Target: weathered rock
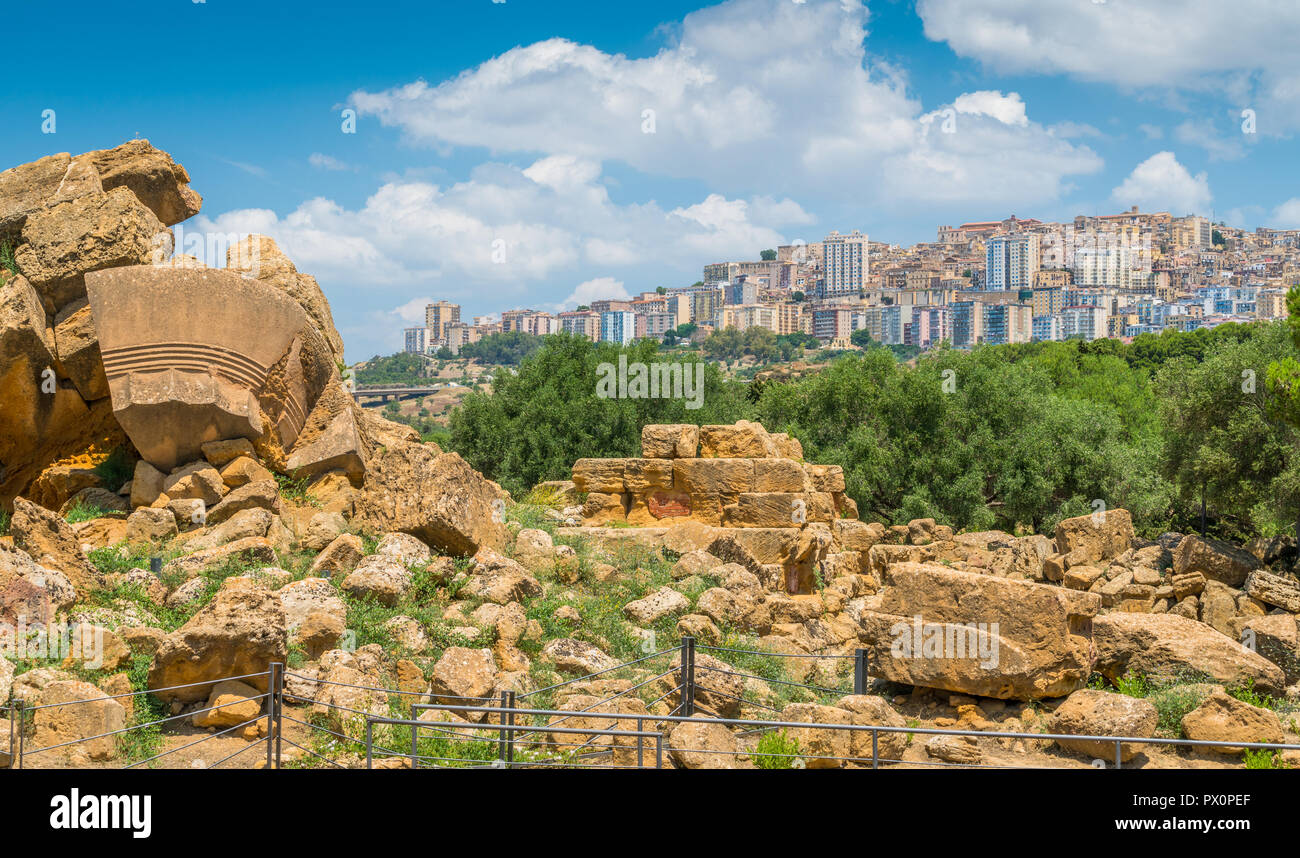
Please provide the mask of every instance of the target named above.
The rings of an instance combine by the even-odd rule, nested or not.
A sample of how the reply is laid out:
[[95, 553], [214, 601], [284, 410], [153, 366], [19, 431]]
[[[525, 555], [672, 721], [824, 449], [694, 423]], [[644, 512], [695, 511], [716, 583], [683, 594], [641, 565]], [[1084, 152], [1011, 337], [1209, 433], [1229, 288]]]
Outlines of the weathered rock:
[[212, 441], [201, 445], [201, 451], [204, 457], [213, 467], [221, 469], [238, 458], [243, 457], [255, 458], [255, 452], [252, 444], [247, 438], [238, 438], [236, 439]]
[[390, 533], [383, 536], [377, 544], [375, 554], [391, 558], [408, 567], [428, 562], [432, 558], [432, 553], [428, 546], [409, 534], [403, 533]]
[[[1285, 739], [1277, 713], [1254, 706], [1232, 697], [1220, 689], [1211, 694], [1201, 705], [1183, 717], [1182, 722], [1183, 731], [1188, 739], [1200, 741], [1236, 741], [1254, 743], [1281, 743]], [[1229, 746], [1211, 747], [1206, 750], [1224, 754], [1240, 754], [1244, 749], [1240, 747]]]
[[171, 226], [199, 213], [202, 197], [188, 186], [189, 176], [184, 167], [174, 161], [169, 154], [152, 146], [147, 139], [134, 139], [114, 148], [86, 153], [83, 157], [92, 162], [106, 191], [125, 186], [151, 211], [161, 223]]
[[227, 250], [227, 264], [230, 269], [243, 272], [258, 280], [274, 287], [295, 301], [306, 313], [312, 324], [325, 340], [334, 359], [340, 362], [343, 358], [343, 342], [335, 327], [329, 305], [315, 278], [298, 272], [291, 260], [281, 251], [273, 239], [265, 235], [251, 234]]
[[1267, 604], [1279, 607], [1293, 614], [1300, 614], [1300, 582], [1295, 579], [1261, 570], [1254, 570], [1246, 580], [1244, 589], [1249, 596]]
[[664, 617], [683, 613], [689, 610], [690, 604], [686, 597], [676, 590], [665, 586], [641, 599], [626, 604], [623, 609], [623, 615], [633, 622], [642, 625], [651, 624]]
[[1300, 624], [1294, 616], [1282, 613], [1275, 613], [1264, 616], [1237, 617], [1231, 622], [1230, 636], [1278, 666], [1284, 673], [1288, 686], [1300, 681]]
[[130, 542], [161, 542], [176, 536], [178, 532], [177, 519], [171, 509], [163, 508], [139, 507], [126, 520], [126, 539]]
[[984, 758], [975, 737], [964, 735], [955, 736], [939, 735], [932, 738], [926, 742], [925, 749], [928, 755], [942, 761], [958, 765], [976, 765]]
[[471, 556], [484, 547], [500, 550], [505, 544], [505, 527], [498, 496], [492, 485], [455, 453], [439, 454], [425, 445], [403, 444], [377, 455], [358, 502], [358, 517], [375, 530], [406, 532], [446, 554], [457, 556]]
[[310, 567], [310, 574], [314, 576], [333, 577], [351, 572], [364, 556], [364, 545], [360, 537], [353, 534], [342, 534], [335, 539], [319, 554]]
[[40, 294], [47, 313], [56, 314], [69, 303], [86, 297], [85, 274], [120, 266], [142, 265], [150, 261], [157, 246], [157, 239], [168, 232], [161, 222], [127, 189], [115, 189], [102, 194], [84, 196], [29, 215], [22, 230], [22, 242], [15, 251], [15, 258], [20, 268]]
[[22, 498], [15, 498], [10, 530], [15, 545], [33, 558], [38, 564], [61, 572], [81, 594], [102, 587], [102, 577], [81, 552], [80, 545], [70, 525], [57, 515]]
[[679, 722], [673, 727], [669, 736], [668, 747], [669, 756], [676, 765], [685, 769], [742, 769], [742, 753], [733, 734], [722, 724], [705, 720], [696, 722]]
[[221, 480], [227, 488], [234, 489], [255, 482], [267, 480], [274, 480], [274, 475], [252, 458], [244, 456], [235, 459], [220, 469]]
[[276, 592], [285, 616], [287, 630], [291, 634], [297, 631], [311, 613], [322, 611], [335, 616], [345, 621], [347, 613], [346, 604], [328, 579], [316, 577], [308, 577], [285, 585]]
[[1063, 696], [1080, 687], [1090, 674], [1090, 622], [1101, 606], [1097, 596], [1046, 585], [957, 571], [935, 564], [897, 563], [888, 567], [881, 593], [866, 597], [858, 617], [863, 639], [870, 644], [872, 666], [877, 675], [902, 683], [997, 698], [1030, 699]]
[[1057, 551], [1067, 556], [1077, 549], [1081, 551], [1084, 562], [1093, 563], [1118, 556], [1128, 550], [1132, 542], [1134, 534], [1130, 513], [1123, 509], [1110, 509], [1087, 515], [1062, 520], [1057, 526], [1055, 533]]
[[394, 606], [413, 585], [413, 579], [411, 573], [404, 564], [392, 557], [377, 554], [363, 558], [341, 584], [343, 590], [358, 598], [370, 597], [387, 606]]
[[193, 716], [194, 726], [201, 728], [226, 728], [235, 727], [258, 718], [263, 708], [262, 692], [242, 681], [231, 680], [216, 684], [202, 710]]
[[1173, 614], [1147, 614], [1118, 612], [1096, 617], [1093, 622], [1093, 638], [1097, 658], [1095, 669], [1113, 681], [1130, 671], [1149, 676], [1188, 678], [1200, 674], [1227, 686], [1252, 681], [1266, 693], [1280, 693], [1285, 685], [1284, 675], [1278, 667], [1230, 638], [1201, 623]]
[[1260, 566], [1258, 559], [1248, 552], [1226, 543], [1193, 535], [1182, 538], [1173, 554], [1173, 569], [1176, 576], [1199, 572], [1209, 579], [1217, 581], [1234, 588], [1241, 588], [1249, 575]]
[[565, 673], [584, 675], [596, 673], [617, 666], [618, 662], [594, 645], [580, 640], [569, 638], [560, 638], [549, 641], [542, 649], [542, 657], [555, 665], [556, 670]]
[[542, 594], [541, 584], [518, 563], [489, 549], [483, 549], [476, 554], [469, 578], [463, 589], [468, 595], [502, 605]]
[[[851, 724], [865, 726], [880, 726], [902, 728], [907, 726], [906, 719], [890, 706], [884, 698], [873, 695], [850, 695], [840, 699], [836, 704], [837, 708], [851, 712]], [[876, 734], [876, 762], [900, 762], [908, 744], [906, 733], [881, 731]], [[868, 731], [851, 731], [850, 753], [863, 766], [872, 760], [872, 734]]]
[[319, 552], [328, 546], [343, 533], [347, 526], [346, 520], [339, 512], [320, 512], [313, 515], [308, 524], [307, 530], [301, 541], [302, 548]]
[[277, 484], [272, 479], [258, 482], [252, 482], [231, 491], [217, 503], [207, 510], [206, 520], [209, 525], [220, 523], [243, 511], [257, 509], [276, 511], [279, 507]]
[[[162, 640], [149, 673], [148, 687], [161, 699], [187, 702], [206, 699], [217, 680], [266, 672], [272, 662], [284, 663], [287, 656], [287, 625], [284, 611], [277, 596], [245, 578], [236, 577], [225, 580], [212, 601], [180, 628]], [[244, 680], [261, 691], [267, 690], [267, 677], [259, 676]]]
[[[695, 655], [695, 702], [699, 714], [725, 718], [739, 717], [744, 694], [744, 681], [730, 665], [698, 650]], [[674, 670], [670, 677], [675, 688], [681, 688], [685, 680], [681, 664], [681, 653], [677, 652], [670, 666]], [[681, 704], [681, 694], [675, 691], [666, 698], [672, 708]]]
[[[805, 767], [811, 769], [838, 768], [851, 756], [853, 731], [842, 729], [790, 728], [790, 734], [798, 742]], [[786, 721], [835, 725], [849, 725], [855, 722], [852, 713], [835, 707], [802, 703], [788, 704], [782, 711], [779, 719]]]
[[62, 572], [40, 565], [23, 551], [0, 544], [0, 622], [16, 626], [20, 617], [29, 625], [48, 622], [54, 619], [57, 613], [64, 611], [75, 602], [77, 594], [71, 582]]
[[[1060, 734], [1149, 738], [1154, 736], [1158, 720], [1158, 714], [1154, 705], [1147, 700], [1110, 692], [1082, 689], [1071, 694], [1053, 713], [1050, 732]], [[1061, 739], [1056, 741], [1061, 747], [1098, 759], [1113, 761], [1115, 756], [1115, 743], [1102, 740], [1074, 739]], [[1127, 762], [1147, 748], [1141, 743], [1121, 743], [1121, 760]]]
[[641, 441], [642, 445], [642, 456], [646, 458], [695, 458], [699, 442], [699, 427], [691, 424], [648, 424], [642, 427]]
[[46, 766], [61, 757], [76, 765], [83, 765], [88, 762], [114, 760], [117, 756], [117, 737], [109, 734], [126, 727], [126, 710], [118, 701], [109, 699], [104, 692], [90, 683], [74, 680], [52, 681], [40, 691], [36, 704], [42, 706], [34, 712], [34, 734], [31, 742], [34, 749], [74, 743], [42, 754], [35, 754], [25, 760], [26, 766]]
[[246, 537], [220, 546], [199, 550], [172, 560], [164, 566], [164, 574], [188, 578], [199, 575], [203, 571], [237, 559], [252, 564], [272, 565], [276, 562], [275, 550], [269, 540], [264, 537]]
[[[488, 697], [493, 688], [498, 671], [490, 649], [471, 649], [463, 647], [449, 647], [435, 665], [430, 682], [430, 691], [434, 702], [453, 705], [485, 706], [490, 704]], [[483, 721], [484, 713], [458, 713], [467, 720]]]
[[69, 303], [54, 317], [54, 341], [59, 374], [70, 379], [83, 399], [89, 401], [103, 398], [109, 395], [109, 389], [101, 358], [97, 335], [88, 302], [83, 298]]

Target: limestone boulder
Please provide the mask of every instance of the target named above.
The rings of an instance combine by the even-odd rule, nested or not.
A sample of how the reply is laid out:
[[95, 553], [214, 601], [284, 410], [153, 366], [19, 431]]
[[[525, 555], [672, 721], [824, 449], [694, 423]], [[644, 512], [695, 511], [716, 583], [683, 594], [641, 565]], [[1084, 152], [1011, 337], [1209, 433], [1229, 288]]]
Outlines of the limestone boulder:
[[473, 597], [497, 604], [502, 605], [541, 595], [543, 586], [522, 565], [486, 547], [475, 555], [469, 578], [464, 587], [464, 592]]
[[76, 590], [69, 579], [60, 571], [42, 566], [23, 551], [0, 544], [0, 623], [16, 626], [21, 618], [29, 625], [52, 621], [57, 614], [72, 606], [77, 597]]
[[114, 148], [86, 153], [82, 158], [88, 159], [93, 165], [106, 192], [124, 186], [164, 224], [170, 226], [185, 220], [199, 212], [202, 201], [201, 195], [189, 187], [189, 176], [185, 168], [173, 160], [169, 154], [152, 146], [147, 139], [134, 139]]
[[[851, 713], [851, 723], [860, 726], [878, 726], [902, 728], [907, 726], [907, 721], [882, 697], [874, 695], [848, 695], [836, 702], [835, 706]], [[881, 731], [876, 734], [876, 762], [900, 762], [908, 744], [906, 733]], [[850, 740], [850, 754], [861, 764], [865, 764], [872, 759], [872, 734], [868, 731], [853, 731]]]
[[[275, 512], [279, 509], [278, 487], [273, 479], [249, 483], [239, 488], [232, 490], [207, 510], [206, 520], [209, 525], [218, 524], [230, 518], [237, 513], [249, 510], [258, 509]], [[216, 479], [221, 480], [218, 473]]]
[[747, 768], [742, 761], [744, 756], [733, 733], [720, 723], [704, 720], [696, 722], [678, 722], [669, 733], [668, 750], [669, 757], [678, 767], [686, 769], [736, 769]]
[[1096, 653], [1095, 669], [1114, 681], [1129, 671], [1149, 676], [1188, 678], [1202, 676], [1226, 686], [1253, 681], [1262, 692], [1280, 694], [1285, 686], [1284, 674], [1280, 668], [1236, 641], [1202, 623], [1174, 614], [1160, 614], [1113, 612], [1096, 618], [1093, 622], [1093, 636]]
[[117, 759], [117, 736], [105, 735], [126, 728], [126, 710], [119, 701], [110, 699], [105, 692], [87, 682], [67, 679], [51, 682], [42, 689], [34, 702], [41, 707], [34, 712], [34, 733], [29, 746], [33, 749], [75, 743], [24, 759], [27, 766], [50, 766], [61, 758], [76, 766]]
[[617, 666], [618, 662], [593, 644], [572, 638], [561, 638], [548, 641], [542, 649], [542, 658], [554, 664], [556, 670], [565, 673], [580, 675], [589, 675]]
[[1101, 606], [1099, 597], [1048, 585], [957, 571], [941, 565], [904, 562], [888, 566], [880, 593], [865, 597], [857, 617], [862, 639], [868, 643], [875, 674], [905, 684], [1002, 699], [1032, 699], [1064, 696], [1082, 686], [1091, 672], [1091, 625]]
[[38, 564], [61, 572], [81, 594], [102, 587], [102, 577], [81, 552], [79, 542], [70, 525], [56, 514], [21, 498], [15, 498], [10, 530], [15, 545], [33, 558]]
[[[1282, 743], [1285, 737], [1277, 713], [1240, 701], [1219, 688], [1199, 706], [1182, 718], [1183, 731], [1188, 739], [1203, 741], [1266, 743]], [[1208, 748], [1213, 752], [1223, 754], [1239, 754], [1245, 749], [1235, 746], [1216, 746]]]
[[[798, 742], [805, 767], [809, 769], [839, 768], [852, 753], [853, 731], [842, 729], [801, 727], [788, 730], [792, 737]], [[782, 711], [779, 719], [786, 721], [834, 725], [850, 725], [854, 723], [852, 713], [835, 707], [803, 703], [788, 704]]]
[[193, 722], [195, 727], [221, 729], [234, 727], [257, 719], [262, 712], [264, 700], [262, 692], [244, 682], [236, 680], [230, 680], [216, 684], [202, 709], [193, 716]]
[[1254, 570], [1248, 577], [1243, 588], [1247, 595], [1266, 604], [1278, 607], [1292, 614], [1300, 614], [1300, 581], [1293, 577], [1276, 574], [1265, 570]]
[[251, 234], [229, 248], [227, 252], [227, 265], [231, 270], [240, 271], [263, 283], [267, 283], [291, 298], [302, 307], [316, 329], [324, 338], [334, 359], [341, 361], [343, 357], [343, 342], [335, 327], [328, 301], [315, 278], [298, 272], [294, 264], [280, 249], [273, 239], [265, 235]]
[[1216, 581], [1233, 588], [1241, 588], [1250, 574], [1259, 568], [1261, 562], [1248, 551], [1223, 542], [1192, 535], [1184, 537], [1173, 552], [1173, 570], [1175, 575], [1185, 575], [1193, 573], [1200, 573], [1210, 580]]
[[88, 401], [100, 399], [109, 396], [109, 388], [102, 361], [97, 334], [88, 301], [83, 297], [67, 304], [54, 318], [54, 334], [56, 365], [60, 376], [69, 378], [82, 398]]
[[1131, 514], [1125, 509], [1110, 509], [1091, 514], [1062, 520], [1057, 526], [1055, 536], [1057, 551], [1066, 556], [1078, 549], [1081, 563], [1092, 563], [1119, 556], [1129, 549], [1134, 537]]
[[[236, 577], [225, 580], [213, 599], [178, 630], [166, 636], [160, 643], [149, 673], [148, 687], [164, 700], [188, 702], [207, 699], [218, 680], [267, 671], [272, 662], [284, 663], [287, 657], [288, 633], [285, 613], [278, 596], [247, 578]], [[243, 680], [261, 691], [267, 690], [267, 678], [263, 676]]]
[[345, 575], [353, 570], [365, 555], [364, 544], [360, 537], [354, 534], [342, 534], [336, 538], [317, 555], [310, 568], [310, 575], [332, 578], [336, 576]]
[[[1121, 694], [1087, 689], [1082, 689], [1071, 694], [1053, 713], [1050, 729], [1051, 733], [1142, 738], [1154, 737], [1158, 719], [1157, 709], [1150, 701]], [[1097, 759], [1113, 762], [1115, 755], [1115, 744], [1101, 740], [1076, 739], [1058, 739], [1057, 743], [1063, 748]], [[1126, 762], [1148, 748], [1143, 743], [1120, 743], [1121, 760]]]
[[377, 531], [404, 531], [443, 553], [455, 556], [471, 556], [484, 547], [502, 550], [506, 535], [502, 503], [494, 486], [455, 453], [439, 454], [425, 445], [404, 444], [377, 454], [357, 503], [358, 519]]
[[89, 273], [116, 267], [142, 265], [151, 261], [162, 238], [170, 239], [169, 231], [128, 189], [117, 188], [104, 193], [80, 197], [31, 214], [25, 222], [20, 243], [15, 251], [15, 261], [40, 294], [47, 313], [56, 314], [69, 303], [87, 297], [85, 276]]
[[690, 608], [690, 602], [682, 593], [670, 587], [665, 586], [649, 594], [645, 597], [626, 604], [623, 609], [624, 616], [637, 625], [649, 625], [665, 617], [687, 613]]
[[376, 554], [363, 558], [351, 572], [342, 580], [341, 589], [357, 598], [372, 598], [386, 606], [395, 606], [414, 584], [411, 573], [404, 564], [392, 557]]
[[[434, 666], [430, 684], [430, 692], [435, 703], [483, 706], [492, 704], [490, 698], [498, 672], [491, 650], [460, 647], [449, 647]], [[467, 720], [481, 721], [485, 713], [460, 713]]]
[[126, 540], [135, 543], [146, 542], [159, 543], [176, 536], [178, 532], [177, 518], [171, 509], [163, 508], [139, 507], [127, 518], [126, 529]]

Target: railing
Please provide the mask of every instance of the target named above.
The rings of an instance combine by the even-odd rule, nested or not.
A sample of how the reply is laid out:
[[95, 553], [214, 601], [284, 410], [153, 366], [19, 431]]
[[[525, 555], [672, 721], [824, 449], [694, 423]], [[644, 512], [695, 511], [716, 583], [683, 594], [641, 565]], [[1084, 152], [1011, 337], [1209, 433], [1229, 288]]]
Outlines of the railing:
[[[270, 768], [278, 758], [279, 720], [281, 713], [280, 690], [282, 685], [283, 665], [274, 662], [266, 671], [115, 695], [106, 694], [90, 699], [30, 705], [19, 699], [10, 700], [0, 711], [5, 712], [9, 724], [8, 767], [14, 769], [28, 768], [32, 762], [46, 762], [50, 757], [37, 761], [36, 756], [113, 739], [114, 749], [109, 752], [100, 751], [106, 762], [118, 756], [121, 741], [132, 734], [191, 719], [196, 715], [232, 707], [250, 701], [266, 701], [263, 713], [234, 725], [224, 727], [189, 743], [127, 763], [119, 768], [128, 769], [146, 765], [266, 720], [266, 740], [252, 743], [204, 767], [215, 768], [256, 747], [265, 744], [266, 764]], [[28, 720], [34, 725], [39, 713], [48, 710], [65, 711], [76, 706], [101, 704], [105, 701], [128, 701], [133, 704], [144, 696], [201, 687], [214, 687], [221, 682], [263, 679], [267, 681], [268, 691], [231, 701], [127, 726], [89, 736], [83, 736], [33, 749], [27, 746]]]
[[[878, 769], [883, 765], [971, 768], [1026, 768], [948, 758], [904, 760], [902, 752], [915, 736], [946, 736], [1034, 742], [1089, 742], [1114, 749], [1113, 761], [1093, 760], [1093, 766], [1123, 768], [1126, 746], [1279, 751], [1300, 749], [1300, 744], [1016, 732], [855, 723], [829, 723], [781, 718], [784, 710], [734, 691], [736, 682], [756, 681], [779, 687], [806, 700], [868, 692], [867, 651], [838, 654], [777, 653], [736, 647], [704, 646], [687, 636], [679, 645], [589, 674], [522, 693], [508, 690], [489, 698], [432, 698], [429, 691], [408, 691], [308, 676], [275, 663], [262, 672], [78, 701], [32, 705], [14, 699], [0, 709], [9, 715], [8, 768], [20, 769], [43, 764], [57, 752], [90, 742], [119, 741], [134, 732], [148, 730], [249, 701], [257, 701], [263, 712], [174, 748], [127, 761], [121, 768], [143, 767], [265, 720], [265, 735], [205, 767], [214, 769], [255, 748], [265, 750], [265, 768], [278, 769], [288, 760], [282, 752], [286, 745], [311, 759], [332, 767], [489, 768], [665, 768], [665, 757], [688, 767], [709, 767], [700, 761], [771, 768], [856, 767]], [[35, 748], [28, 747], [28, 729], [43, 711], [215, 685], [228, 680], [264, 681], [268, 690], [248, 697]], [[779, 659], [785, 665], [834, 660], [845, 675], [851, 661], [852, 690], [787, 679], [784, 666], [765, 677], [724, 662], [704, 663], [700, 653], [730, 654], [738, 659]], [[631, 669], [645, 671], [628, 685], [576, 709], [546, 705], [559, 690]], [[728, 733], [721, 743], [694, 743], [680, 725], [721, 725]], [[285, 737], [285, 722], [304, 728], [305, 736]], [[738, 717], [746, 706], [764, 717]], [[289, 688], [286, 679], [311, 686]]]

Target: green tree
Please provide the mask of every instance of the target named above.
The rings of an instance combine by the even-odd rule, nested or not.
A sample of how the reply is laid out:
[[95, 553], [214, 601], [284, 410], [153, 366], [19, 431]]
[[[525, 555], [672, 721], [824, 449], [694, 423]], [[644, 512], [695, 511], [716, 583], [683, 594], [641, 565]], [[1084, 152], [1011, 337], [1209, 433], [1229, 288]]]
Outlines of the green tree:
[[[470, 464], [517, 495], [544, 480], [568, 478], [575, 460], [584, 457], [623, 457], [640, 455], [641, 427], [648, 423], [729, 423], [748, 416], [745, 385], [724, 380], [716, 367], [703, 363], [704, 384], [701, 409], [689, 409], [685, 399], [649, 398], [604, 398], [597, 394], [601, 363], [617, 365], [621, 353], [630, 363], [663, 361], [655, 342], [647, 340], [622, 349], [611, 343], [594, 344], [582, 337], [555, 335], [519, 365], [518, 374], [502, 373], [494, 377], [491, 393], [470, 393], [450, 418], [450, 448], [460, 453]], [[695, 356], [671, 360], [692, 366], [701, 362]]]
[[1291, 527], [1297, 520], [1297, 434], [1296, 428], [1285, 420], [1286, 409], [1280, 388], [1265, 381], [1271, 366], [1287, 361], [1290, 347], [1284, 325], [1269, 325], [1245, 342], [1224, 341], [1214, 345], [1199, 364], [1183, 356], [1164, 365], [1156, 380], [1164, 429], [1162, 467], [1165, 476], [1175, 485], [1186, 519], [1194, 521], [1203, 502], [1214, 517], [1220, 535], [1240, 539], [1257, 533], [1271, 535]]
[[761, 251], [760, 255], [761, 261], [775, 261], [777, 258], [777, 251], [774, 249], [766, 249]]

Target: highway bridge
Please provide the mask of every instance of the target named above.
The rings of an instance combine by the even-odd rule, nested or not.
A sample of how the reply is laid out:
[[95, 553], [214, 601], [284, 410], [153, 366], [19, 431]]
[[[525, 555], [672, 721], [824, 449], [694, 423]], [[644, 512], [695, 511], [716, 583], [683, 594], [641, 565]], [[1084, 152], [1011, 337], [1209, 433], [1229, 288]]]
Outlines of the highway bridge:
[[375, 386], [354, 388], [352, 392], [358, 403], [363, 403], [367, 400], [387, 401], [426, 397], [447, 389], [447, 385], [418, 387], [412, 386]]

